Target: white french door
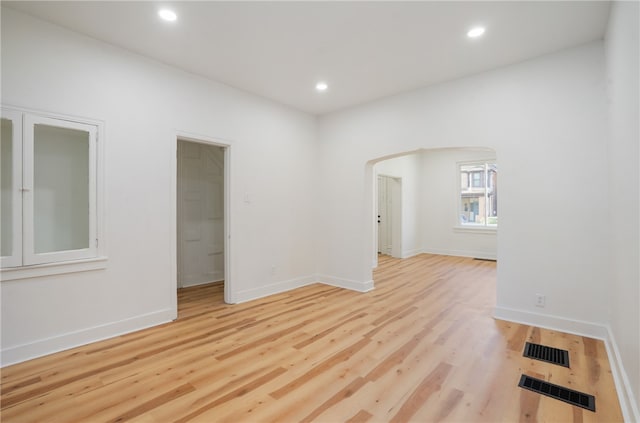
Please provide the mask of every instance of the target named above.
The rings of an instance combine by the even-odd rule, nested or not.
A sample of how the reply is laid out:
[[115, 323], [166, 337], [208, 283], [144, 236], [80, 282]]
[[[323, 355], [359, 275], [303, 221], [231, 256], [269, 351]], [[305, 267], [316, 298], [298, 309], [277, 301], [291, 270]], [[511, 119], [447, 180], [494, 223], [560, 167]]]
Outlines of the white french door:
[[22, 266], [22, 260], [22, 125], [22, 113], [2, 109], [1, 124], [1, 134], [0, 138], [1, 144], [0, 163], [1, 201], [1, 225], [0, 229], [1, 237], [1, 264], [3, 268]]
[[28, 224], [23, 225], [24, 239], [24, 265], [74, 260], [96, 256], [97, 245], [96, 228], [96, 182], [95, 178], [97, 130], [97, 126], [25, 114], [24, 157], [30, 159], [24, 161], [23, 178], [23, 219]]

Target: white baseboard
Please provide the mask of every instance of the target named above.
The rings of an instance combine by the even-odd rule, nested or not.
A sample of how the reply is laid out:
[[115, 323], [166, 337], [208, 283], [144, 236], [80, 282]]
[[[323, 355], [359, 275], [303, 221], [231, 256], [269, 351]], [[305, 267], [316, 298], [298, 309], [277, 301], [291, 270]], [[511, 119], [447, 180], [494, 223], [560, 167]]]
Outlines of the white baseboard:
[[604, 340], [607, 338], [607, 330], [605, 326], [597, 323], [567, 319], [562, 317], [531, 312], [530, 311], [520, 310], [503, 307], [495, 307], [494, 312], [495, 318], [542, 328], [562, 331], [562, 332]]
[[374, 288], [374, 284], [373, 280], [363, 282], [341, 278], [336, 277], [332, 276], [319, 274], [317, 277], [317, 281], [321, 283], [342, 288], [351, 290], [359, 292], [366, 292], [370, 291]]
[[236, 292], [234, 303], [241, 303], [288, 291], [315, 283], [319, 282], [314, 274], [309, 276], [301, 277], [275, 283], [257, 288]]
[[605, 342], [610, 363], [623, 415], [624, 422], [640, 422], [640, 406], [635, 399], [628, 376], [624, 368], [618, 346], [612, 331], [609, 325], [607, 325], [607, 338]]
[[30, 343], [2, 349], [1, 362], [2, 367], [50, 354], [66, 350], [91, 343], [165, 323], [175, 319], [174, 310], [166, 309], [155, 312], [111, 323], [64, 334]]
[[414, 249], [410, 250], [402, 251], [401, 256], [402, 259], [409, 258], [417, 255], [422, 253], [423, 252], [422, 249]]
[[452, 256], [463, 257], [477, 258], [495, 260], [498, 258], [496, 252], [479, 251], [465, 250], [456, 250], [436, 249], [429, 248], [421, 250], [421, 253]]
[[187, 283], [183, 282], [183, 284], [180, 288], [184, 288], [193, 287], [201, 285], [204, 285], [212, 283], [224, 281], [224, 276], [220, 277], [215, 277], [209, 280], [201, 282], [195, 282]]
[[608, 325], [568, 319], [556, 316], [546, 315], [503, 307], [495, 307], [493, 316], [497, 319], [578, 335], [602, 340], [605, 344], [624, 420], [628, 422], [640, 422], [640, 415], [637, 404], [620, 356], [618, 347], [612, 332]]
[[[92, 327], [25, 344], [2, 349], [0, 367], [7, 366], [39, 357], [95, 342], [169, 322], [175, 319], [175, 309], [166, 309], [155, 312], [99, 326]], [[292, 279], [253, 289], [237, 292], [235, 304], [269, 296], [316, 283], [321, 283], [361, 292], [366, 292], [373, 289], [373, 281], [361, 282], [322, 275], [311, 275]]]
[[269, 285], [253, 289], [237, 292], [234, 303], [240, 303], [249, 301], [284, 292], [316, 283], [320, 283], [360, 292], [368, 292], [374, 288], [373, 280], [362, 282], [325, 275], [317, 274], [279, 282]]

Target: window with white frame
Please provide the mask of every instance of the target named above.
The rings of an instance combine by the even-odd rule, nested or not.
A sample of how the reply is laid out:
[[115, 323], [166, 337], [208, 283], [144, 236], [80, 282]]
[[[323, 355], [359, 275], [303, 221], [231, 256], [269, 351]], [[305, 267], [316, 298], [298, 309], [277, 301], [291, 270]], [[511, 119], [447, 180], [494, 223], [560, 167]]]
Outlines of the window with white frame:
[[498, 217], [497, 174], [498, 173], [496, 161], [483, 161], [485, 162], [459, 163], [459, 178], [460, 182], [459, 201], [459, 224], [463, 226], [486, 227], [497, 227]]
[[94, 258], [98, 256], [98, 175], [97, 171], [98, 157], [97, 143], [101, 125], [94, 123], [56, 118], [15, 110], [2, 110], [1, 123], [1, 237], [2, 269], [66, 262]]

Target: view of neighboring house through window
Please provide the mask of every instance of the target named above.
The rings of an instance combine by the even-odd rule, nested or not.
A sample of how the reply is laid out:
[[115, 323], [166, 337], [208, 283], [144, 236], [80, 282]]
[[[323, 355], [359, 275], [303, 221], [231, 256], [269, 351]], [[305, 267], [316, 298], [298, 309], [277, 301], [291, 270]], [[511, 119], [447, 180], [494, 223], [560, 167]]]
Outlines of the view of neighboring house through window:
[[495, 162], [476, 162], [474, 163], [464, 163], [459, 165], [460, 184], [459, 209], [459, 224], [467, 226], [478, 226], [497, 227], [498, 216], [497, 199], [497, 166]]

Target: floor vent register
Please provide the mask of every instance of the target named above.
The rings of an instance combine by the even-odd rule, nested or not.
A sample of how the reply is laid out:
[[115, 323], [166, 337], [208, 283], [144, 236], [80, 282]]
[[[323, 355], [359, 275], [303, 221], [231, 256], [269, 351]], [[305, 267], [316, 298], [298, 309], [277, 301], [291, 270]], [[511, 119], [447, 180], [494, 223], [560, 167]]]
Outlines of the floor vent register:
[[524, 356], [569, 368], [569, 356], [568, 351], [543, 345], [526, 342], [523, 354]]
[[550, 397], [563, 401], [572, 405], [576, 406], [595, 412], [595, 398], [594, 396], [543, 381], [526, 375], [522, 375], [518, 386], [525, 389]]

